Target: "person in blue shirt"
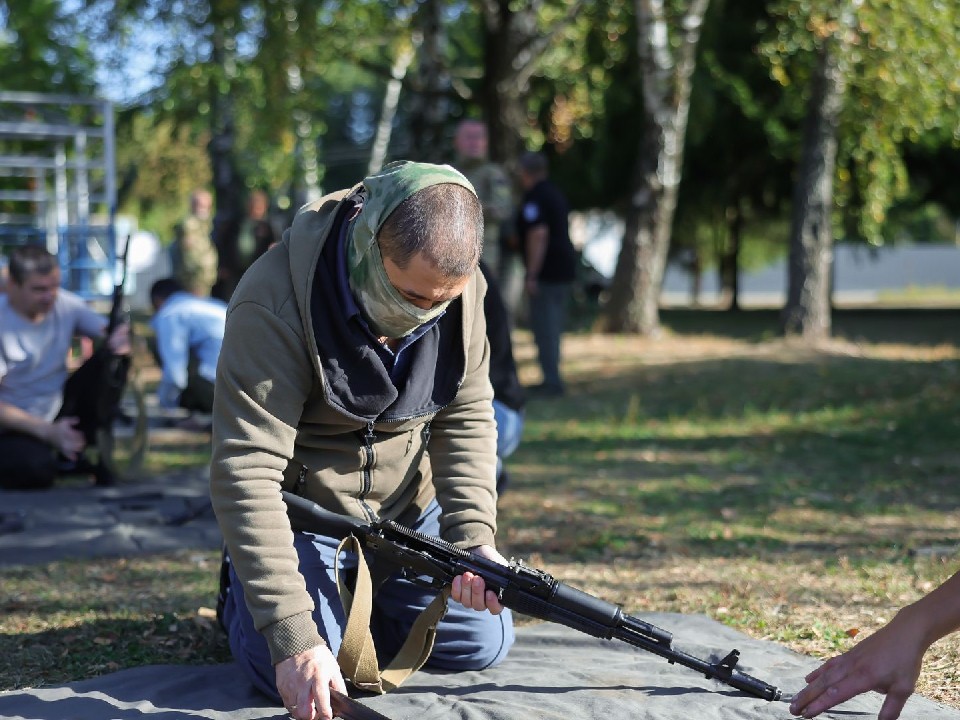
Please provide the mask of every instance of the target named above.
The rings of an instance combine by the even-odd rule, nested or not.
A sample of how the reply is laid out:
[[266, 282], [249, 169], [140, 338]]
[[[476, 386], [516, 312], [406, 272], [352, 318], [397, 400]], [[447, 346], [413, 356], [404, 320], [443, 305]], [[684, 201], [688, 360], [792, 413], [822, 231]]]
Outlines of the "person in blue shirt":
[[193, 412], [211, 414], [216, 370], [224, 334], [227, 305], [222, 300], [206, 297], [202, 298], [186, 291], [178, 281], [172, 278], [157, 280], [151, 287], [150, 296], [155, 313], [151, 321], [156, 339], [155, 355], [162, 371], [162, 376], [157, 388], [158, 404], [165, 409], [181, 408]]

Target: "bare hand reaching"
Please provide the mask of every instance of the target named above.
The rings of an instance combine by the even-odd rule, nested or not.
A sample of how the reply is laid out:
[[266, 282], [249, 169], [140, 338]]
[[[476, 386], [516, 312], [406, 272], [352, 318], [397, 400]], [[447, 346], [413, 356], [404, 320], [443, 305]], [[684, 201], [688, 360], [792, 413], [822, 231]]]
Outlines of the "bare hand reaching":
[[924, 633], [912, 624], [907, 617], [898, 615], [893, 621], [843, 654], [829, 660], [805, 678], [808, 684], [792, 701], [790, 710], [794, 715], [811, 718], [857, 695], [871, 690], [887, 695], [877, 720], [897, 720], [906, 701], [913, 692], [920, 672], [922, 657], [928, 646], [923, 640]]

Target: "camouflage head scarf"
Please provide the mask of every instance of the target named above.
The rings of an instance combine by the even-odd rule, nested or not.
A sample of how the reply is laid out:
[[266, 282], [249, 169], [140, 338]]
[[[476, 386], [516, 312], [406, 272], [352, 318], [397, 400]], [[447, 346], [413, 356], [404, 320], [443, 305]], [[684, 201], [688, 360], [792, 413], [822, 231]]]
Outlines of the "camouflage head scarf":
[[375, 334], [391, 338], [399, 338], [407, 336], [420, 326], [441, 314], [450, 302], [445, 302], [425, 310], [405, 299], [396, 289], [387, 276], [376, 237], [388, 217], [408, 197], [429, 186], [448, 183], [460, 185], [475, 193], [472, 186], [461, 173], [449, 166], [399, 161], [387, 165], [378, 173], [364, 179], [363, 184], [367, 193], [361, 212], [352, 222], [347, 245], [347, 266], [350, 287], [370, 328]]

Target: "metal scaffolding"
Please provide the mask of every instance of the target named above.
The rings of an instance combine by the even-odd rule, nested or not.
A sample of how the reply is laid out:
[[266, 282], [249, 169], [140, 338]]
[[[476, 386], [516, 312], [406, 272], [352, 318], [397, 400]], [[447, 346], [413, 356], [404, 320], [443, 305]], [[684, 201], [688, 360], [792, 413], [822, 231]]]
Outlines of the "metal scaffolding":
[[98, 98], [26, 92], [0, 91], [0, 254], [9, 246], [40, 241], [59, 257], [65, 287], [87, 298], [103, 297], [112, 291], [117, 257], [115, 222], [117, 195], [115, 163], [114, 111], [112, 102]]

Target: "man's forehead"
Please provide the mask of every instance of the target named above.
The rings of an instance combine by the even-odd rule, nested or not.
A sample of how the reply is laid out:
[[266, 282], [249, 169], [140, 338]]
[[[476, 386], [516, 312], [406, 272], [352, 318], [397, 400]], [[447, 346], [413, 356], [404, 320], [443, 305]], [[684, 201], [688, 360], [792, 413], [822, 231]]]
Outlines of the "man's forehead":
[[60, 272], [59, 268], [55, 268], [47, 273], [32, 272], [27, 275], [22, 284], [26, 287], [45, 287], [52, 284], [59, 285], [60, 277]]

